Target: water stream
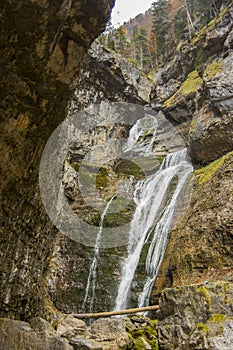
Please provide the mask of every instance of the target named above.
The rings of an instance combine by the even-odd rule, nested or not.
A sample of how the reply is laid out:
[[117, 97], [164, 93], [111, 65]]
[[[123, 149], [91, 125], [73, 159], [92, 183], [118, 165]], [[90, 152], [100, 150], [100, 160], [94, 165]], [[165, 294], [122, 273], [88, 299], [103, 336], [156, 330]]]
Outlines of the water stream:
[[[158, 122], [155, 116], [145, 115], [147, 116], [141, 119], [131, 128], [128, 139], [123, 147], [123, 153], [130, 159], [130, 154], [137, 164], [148, 159], [151, 164], [150, 171], [145, 175], [143, 179], [134, 184], [133, 197], [136, 208], [129, 226], [127, 250], [127, 255], [122, 264], [120, 280], [115, 301], [115, 310], [127, 309], [130, 298], [138, 266], [143, 252], [146, 252], [146, 259], [144, 259], [144, 270], [143, 283], [141, 287], [141, 292], [137, 293], [138, 297], [137, 305], [140, 307], [148, 305], [152, 288], [165, 252], [169, 233], [175, 220], [179, 217], [180, 204], [180, 198], [185, 191], [185, 187], [190, 177], [193, 170], [192, 166], [189, 160], [186, 148], [179, 148], [175, 151], [168, 151], [166, 156], [158, 161], [155, 152], [156, 144], [160, 150], [159, 140], [157, 136], [158, 128]], [[115, 194], [107, 204], [102, 213], [94, 247], [94, 255], [93, 260], [90, 266], [82, 309], [84, 310], [88, 303], [90, 313], [93, 309], [96, 286], [97, 268], [103, 229], [104, 219], [115, 196]], [[126, 186], [121, 189], [121, 191], [132, 191], [132, 186], [135, 178], [131, 176], [128, 181]]]
[[82, 310], [84, 310], [90, 291], [91, 289], [91, 296], [89, 304], [89, 311], [92, 312], [93, 310], [94, 301], [96, 285], [97, 270], [97, 266], [100, 247], [101, 240], [103, 229], [104, 223], [104, 219], [112, 202], [115, 197], [115, 194], [109, 201], [106, 206], [101, 216], [99, 227], [96, 238], [94, 249], [94, 255], [93, 260], [90, 266], [85, 293], [84, 299], [82, 307]]
[[[137, 183], [134, 194], [134, 200], [137, 206], [132, 219], [130, 227], [127, 251], [127, 257], [123, 264], [121, 274], [121, 279], [118, 290], [115, 305], [115, 310], [126, 309], [129, 298], [132, 285], [142, 252], [147, 243], [149, 246], [146, 259], [145, 271], [146, 275], [144, 283], [144, 287], [138, 299], [138, 306], [141, 307], [149, 304], [149, 299], [152, 288], [165, 251], [168, 237], [170, 231], [178, 209], [178, 201], [183, 190], [193, 170], [191, 163], [188, 160], [186, 148], [167, 154], [158, 171]], [[145, 131], [137, 125], [133, 127], [128, 140], [126, 150], [136, 150], [148, 157], [153, 151], [153, 145], [151, 141], [155, 141], [156, 131], [156, 123], [155, 121], [153, 133], [150, 129], [150, 142], [145, 143], [142, 139], [142, 131], [145, 135]]]

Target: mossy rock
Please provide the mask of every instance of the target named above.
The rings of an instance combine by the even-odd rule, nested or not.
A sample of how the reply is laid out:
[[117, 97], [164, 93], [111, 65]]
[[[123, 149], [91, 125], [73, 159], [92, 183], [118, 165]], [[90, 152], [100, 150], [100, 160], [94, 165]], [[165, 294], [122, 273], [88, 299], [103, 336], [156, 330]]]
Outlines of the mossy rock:
[[207, 304], [208, 310], [210, 310], [211, 299], [208, 289], [204, 286], [200, 286], [197, 290], [199, 293], [200, 291], [201, 295], [202, 293], [205, 299]]
[[[130, 349], [139, 349], [137, 350], [145, 349], [147, 343], [151, 348], [153, 350], [158, 350], [158, 341], [156, 328], [157, 322], [157, 320], [150, 320], [148, 325], [148, 318], [145, 318], [145, 323], [140, 324], [139, 328], [128, 334], [131, 340], [131, 345], [127, 348]], [[143, 321], [144, 317], [142, 317]]]
[[215, 62], [210, 65], [208, 65], [203, 74], [203, 79], [206, 80], [210, 80], [217, 74], [223, 70], [223, 64], [222, 60]]
[[213, 314], [208, 320], [208, 322], [212, 322], [216, 324], [219, 324], [226, 321], [227, 317], [225, 315], [221, 314]]
[[167, 100], [164, 102], [164, 106], [165, 108], [169, 108], [173, 106], [178, 102], [180, 98], [185, 97], [186, 97], [192, 94], [196, 95], [198, 93], [198, 89], [201, 85], [202, 83], [202, 79], [199, 77], [198, 72], [196, 69], [189, 74], [187, 78], [182, 84], [178, 91], [172, 96]]
[[225, 14], [229, 9], [231, 5], [231, 3], [229, 6], [225, 8], [219, 13], [218, 17], [213, 19], [206, 25], [199, 30], [200, 31], [196, 33], [194, 38], [193, 38], [191, 42], [191, 46], [195, 46], [201, 39], [205, 38], [208, 32], [214, 30], [216, 24], [220, 22]]
[[226, 155], [216, 160], [205, 167], [197, 170], [193, 174], [197, 177], [197, 181], [200, 187], [202, 187], [206, 182], [210, 181], [213, 176], [220, 167], [228, 160], [232, 157], [233, 157], [233, 152], [231, 152]]
[[197, 326], [196, 324], [198, 330], [205, 334], [208, 332], [208, 326], [207, 325], [200, 322], [198, 324], [197, 322]]

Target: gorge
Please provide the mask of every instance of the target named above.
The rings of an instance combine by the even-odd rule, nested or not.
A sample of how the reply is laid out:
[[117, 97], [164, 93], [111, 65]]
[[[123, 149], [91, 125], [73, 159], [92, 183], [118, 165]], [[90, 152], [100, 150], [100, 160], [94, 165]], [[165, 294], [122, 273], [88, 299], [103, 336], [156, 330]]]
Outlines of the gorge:
[[[7, 1], [1, 7], [1, 126], [0, 130], [1, 150], [1, 213], [0, 243], [1, 247], [1, 318], [0, 332], [3, 349], [134, 349], [231, 349], [233, 334], [233, 287], [232, 246], [233, 224], [232, 220], [233, 102], [232, 80], [233, 18], [232, 3], [224, 8], [218, 17], [199, 32], [190, 43], [182, 43], [162, 66], [148, 77], [122, 57], [94, 42], [84, 59], [85, 54], [92, 41], [102, 32], [109, 17], [113, 1], [58, 1], [56, 6], [47, 1]], [[70, 146], [62, 171], [63, 195], [73, 212], [95, 228], [95, 234], [87, 245], [60, 232], [51, 222], [43, 206], [39, 189], [38, 176], [42, 153], [48, 139], [67, 116], [75, 123], [77, 131], [70, 129]], [[88, 328], [83, 321], [64, 315], [89, 311], [100, 311], [158, 303], [161, 309], [143, 320], [138, 318], [98, 320]], [[116, 114], [112, 117], [108, 110], [117, 103], [127, 106], [128, 124]], [[106, 146], [109, 140], [124, 141], [122, 150], [113, 156]], [[120, 236], [125, 244], [107, 243], [108, 228]], [[88, 191], [78, 189], [77, 175], [80, 171]], [[99, 106], [82, 120], [82, 110], [90, 105]], [[98, 113], [107, 120], [99, 124], [94, 118]], [[177, 200], [181, 192], [184, 202]], [[90, 153], [96, 145], [97, 153]], [[82, 230], [81, 239], [86, 240]]]

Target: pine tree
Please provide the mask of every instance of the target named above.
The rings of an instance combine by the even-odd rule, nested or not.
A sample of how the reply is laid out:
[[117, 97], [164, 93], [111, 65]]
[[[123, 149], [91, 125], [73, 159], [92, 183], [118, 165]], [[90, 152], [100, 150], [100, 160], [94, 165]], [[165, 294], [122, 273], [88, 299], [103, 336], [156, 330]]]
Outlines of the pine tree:
[[153, 15], [153, 32], [156, 36], [157, 56], [164, 56], [169, 49], [168, 47], [169, 43], [170, 33], [169, 34], [170, 25], [170, 21], [168, 17], [168, 13], [169, 3], [167, 0], [158, 0], [158, 2], [154, 2], [152, 5]]

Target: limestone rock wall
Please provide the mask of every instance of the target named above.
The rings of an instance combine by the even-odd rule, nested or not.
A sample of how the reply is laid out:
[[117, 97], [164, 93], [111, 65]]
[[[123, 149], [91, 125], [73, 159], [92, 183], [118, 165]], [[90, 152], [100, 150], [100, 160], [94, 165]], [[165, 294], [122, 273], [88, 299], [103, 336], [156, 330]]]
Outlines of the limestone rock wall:
[[114, 0], [81, 1], [59, 0], [55, 2], [34, 0], [6, 0], [0, 4], [1, 15], [0, 20], [1, 31], [0, 48], [0, 92], [0, 200], [1, 204], [0, 217], [0, 248], [1, 270], [0, 278], [1, 288], [0, 307], [2, 316], [6, 315], [19, 318], [23, 318], [34, 314], [43, 312], [45, 297], [45, 289], [44, 282], [48, 267], [48, 258], [55, 242], [56, 233], [41, 204], [38, 186], [38, 167], [43, 148], [48, 138], [57, 125], [65, 118], [67, 105], [71, 98], [80, 67], [85, 54], [92, 41], [102, 32], [109, 17]]
[[[122, 57], [94, 42], [84, 60], [80, 78], [75, 91], [75, 95], [69, 109], [69, 114], [75, 117], [78, 112], [92, 103], [101, 103], [102, 113], [107, 116], [106, 112], [109, 107], [107, 101], [116, 102], [129, 102], [144, 105], [149, 102], [149, 97], [152, 87], [152, 82], [143, 76], [142, 72]], [[94, 257], [94, 248], [84, 246], [68, 238], [62, 234], [58, 234], [56, 244], [51, 255], [51, 261], [47, 280], [49, 295], [55, 307], [62, 312], [70, 313], [89, 312], [91, 294], [90, 290], [85, 306], [83, 304], [90, 266]], [[122, 259], [126, 253], [126, 247], [101, 249], [98, 260], [97, 277], [93, 311], [97, 312], [110, 310], [114, 308], [116, 295], [120, 277]], [[68, 169], [78, 169], [84, 155], [90, 151], [93, 145], [104, 144], [106, 139], [127, 137], [129, 126], [111, 124], [109, 120], [103, 120], [103, 126], [106, 121], [107, 126], [93, 128], [94, 132], [85, 134], [80, 134], [77, 141], [73, 145], [67, 160]], [[73, 177], [65, 186], [66, 195], [76, 215], [87, 220], [91, 217], [99, 222], [98, 212], [87, 204], [80, 194], [75, 192], [76, 181]], [[110, 166], [108, 170], [111, 175], [111, 183], [106, 186], [97, 186], [98, 195], [108, 201], [112, 194], [119, 178]], [[131, 217], [132, 211], [123, 209], [111, 219], [114, 224], [118, 223], [119, 227]], [[104, 163], [107, 157], [103, 148], [98, 156]], [[86, 123], [90, 126], [90, 121], [86, 116]], [[93, 174], [94, 181], [99, 182], [97, 178]], [[93, 201], [97, 200], [94, 193]], [[90, 172], [85, 175], [90, 178]], [[136, 304], [136, 295], [134, 301]]]
[[[232, 281], [233, 275], [231, 242], [233, 233], [232, 210], [232, 184], [233, 162], [232, 154], [233, 146], [233, 119], [232, 68], [233, 60], [232, 45], [233, 9], [232, 4], [221, 12], [219, 18], [210, 22], [192, 41], [190, 46], [180, 46], [172, 59], [155, 75], [157, 79], [155, 103], [155, 108], [161, 107], [168, 118], [176, 125], [186, 140], [195, 168], [193, 179], [193, 187], [190, 206], [176, 228], [171, 232], [165, 256], [158, 275], [152, 295], [152, 302], [156, 302], [160, 291], [165, 287], [205, 281], [211, 279]], [[165, 83], [162, 90], [162, 82]]]
[[192, 197], [190, 205], [185, 215], [179, 224], [171, 233], [163, 262], [157, 278], [155, 288], [152, 294], [152, 300], [156, 302], [156, 294], [166, 286], [174, 286], [205, 281], [211, 279], [223, 279], [233, 281], [232, 254], [233, 225], [232, 216], [233, 205], [232, 204], [232, 193], [233, 189], [232, 184], [233, 156], [232, 152], [207, 166], [194, 172], [194, 180]]
[[175, 349], [182, 350], [191, 349], [196, 350], [200, 349], [205, 350], [230, 350], [232, 346], [233, 335], [232, 330], [233, 323], [232, 318], [233, 313], [232, 300], [233, 285], [225, 282], [214, 282], [204, 284], [185, 286], [165, 290], [162, 294], [160, 301], [160, 309], [157, 315], [159, 319], [157, 326], [159, 349], [164, 350], [170, 350]]
[[194, 163], [199, 164], [205, 164], [222, 156], [233, 149], [233, 137], [232, 133], [233, 127], [233, 102], [232, 83], [233, 61], [232, 48], [233, 8], [232, 3], [229, 6], [223, 9], [218, 18], [213, 20], [198, 33], [192, 40], [190, 44], [180, 43], [177, 48], [176, 52], [170, 58], [153, 76], [155, 82], [155, 86], [151, 95], [152, 99], [152, 105], [157, 109], [162, 109], [166, 116], [180, 131], [189, 146], [191, 156]]

